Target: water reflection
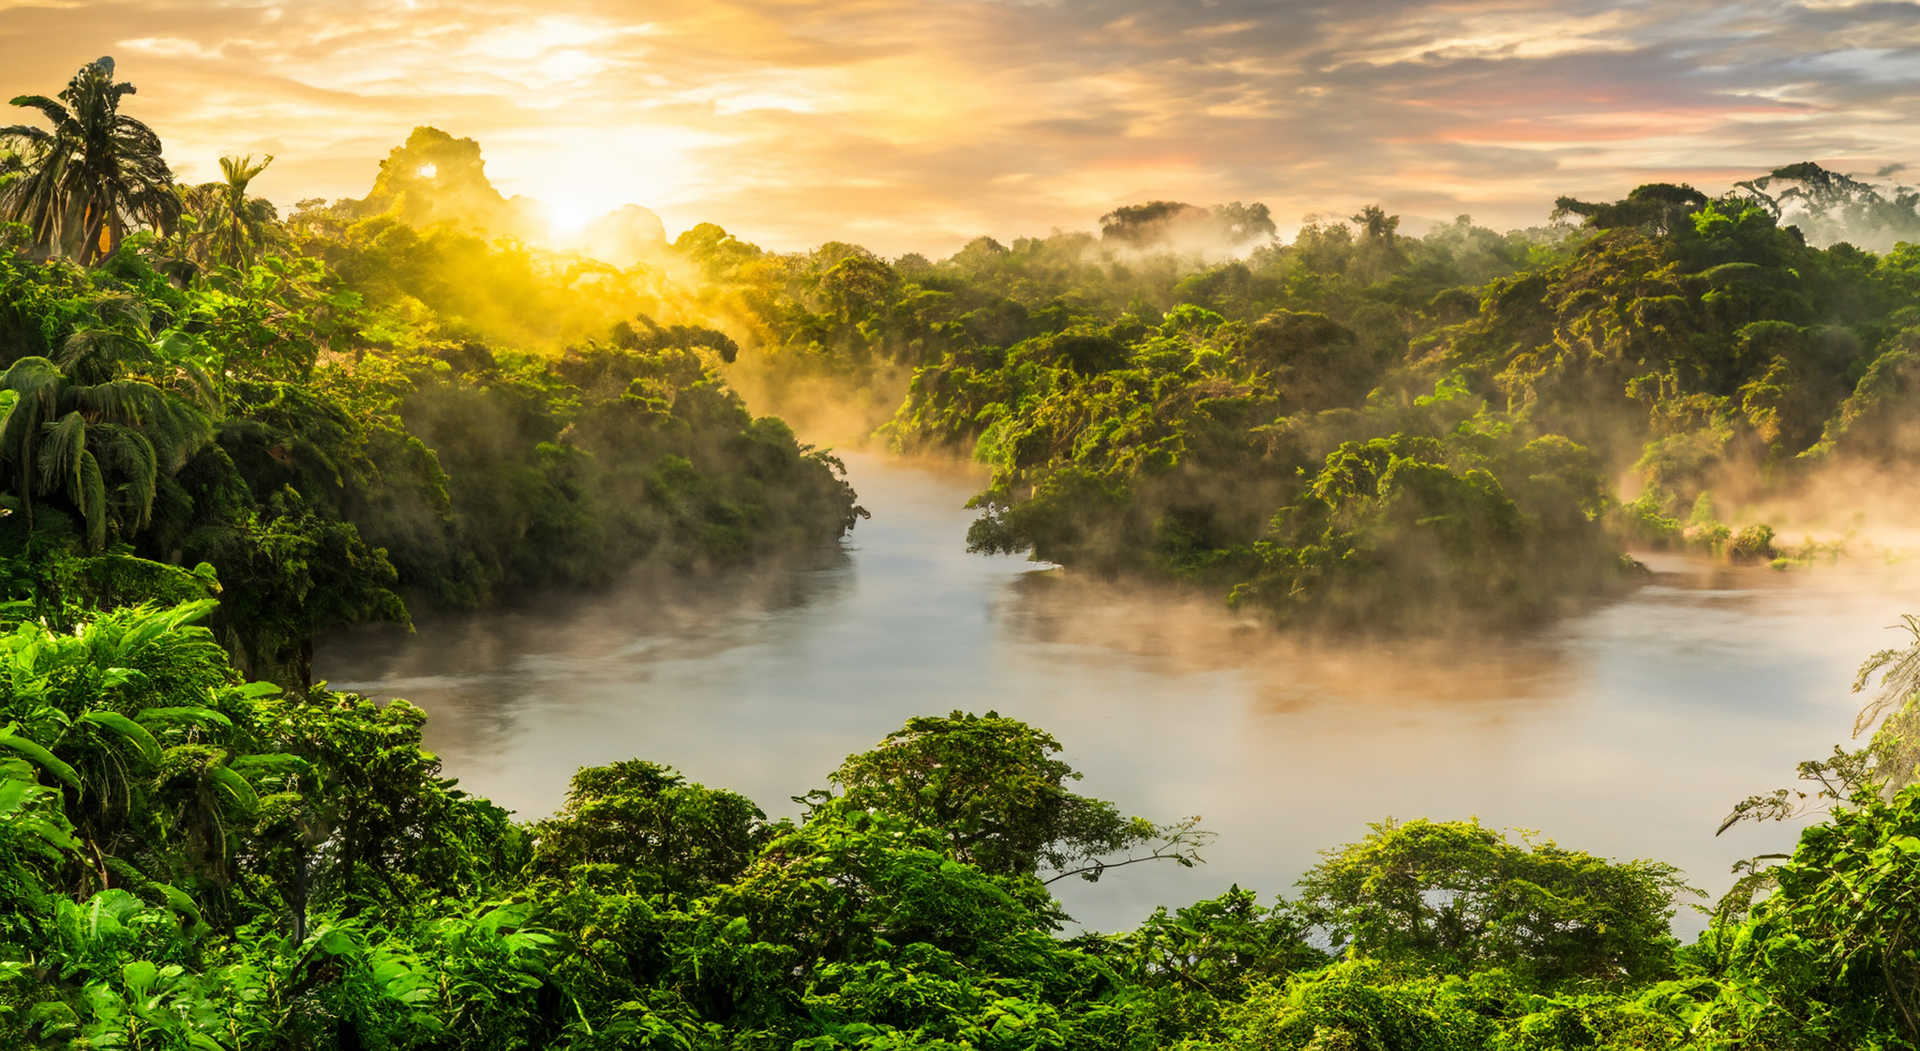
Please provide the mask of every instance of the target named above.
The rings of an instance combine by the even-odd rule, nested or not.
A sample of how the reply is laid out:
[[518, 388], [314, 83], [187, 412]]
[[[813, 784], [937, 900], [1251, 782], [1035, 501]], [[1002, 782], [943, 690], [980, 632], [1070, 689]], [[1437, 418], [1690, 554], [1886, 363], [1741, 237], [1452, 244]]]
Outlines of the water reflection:
[[1134, 867], [1098, 885], [1058, 884], [1071, 910], [1092, 926], [1132, 925], [1155, 903], [1187, 901], [1238, 884], [1284, 890], [1323, 848], [1354, 839], [1384, 816], [1480, 817], [1489, 824], [1543, 829], [1566, 844], [1620, 857], [1655, 857], [1681, 865], [1698, 884], [1718, 891], [1733, 858], [1781, 846], [1791, 830], [1743, 827], [1718, 840], [1711, 833], [1733, 800], [1782, 782], [1797, 760], [1825, 752], [1851, 725], [1850, 672], [1902, 611], [1920, 608], [1912, 577], [1862, 569], [1783, 573], [1653, 558], [1654, 579], [1628, 597], [1525, 638], [1439, 644], [1385, 641], [1349, 648], [1297, 646], [1204, 600], [1091, 585], [1014, 559], [965, 555], [966, 501], [978, 480], [967, 473], [853, 456], [852, 479], [872, 512], [837, 559], [679, 588], [641, 579], [594, 596], [549, 596], [521, 612], [422, 623], [416, 636], [341, 638], [321, 650], [319, 668], [338, 687], [412, 699], [433, 714], [427, 736], [453, 776], [528, 817], [550, 812], [577, 766], [636, 756], [672, 763], [699, 781], [741, 790], [778, 815], [849, 753], [867, 747], [915, 713], [994, 708], [1045, 726], [1063, 740], [1089, 791], [1151, 816], [1201, 814], [1220, 835], [1202, 869]]

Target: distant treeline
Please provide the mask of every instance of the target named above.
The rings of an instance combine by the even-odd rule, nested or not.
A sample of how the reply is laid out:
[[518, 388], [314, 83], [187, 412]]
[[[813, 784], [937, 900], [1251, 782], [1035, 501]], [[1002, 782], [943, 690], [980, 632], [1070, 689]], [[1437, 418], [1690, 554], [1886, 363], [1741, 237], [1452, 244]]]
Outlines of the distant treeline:
[[[495, 375], [577, 377], [569, 358], [624, 353], [621, 380], [695, 387], [720, 374], [796, 418], [855, 417], [898, 450], [969, 455], [993, 468], [969, 542], [980, 551], [1022, 551], [1084, 571], [1180, 579], [1289, 625], [1397, 631], [1529, 623], [1636, 579], [1627, 548], [1687, 544], [1737, 560], [1790, 563], [1806, 555], [1745, 508], [1783, 502], [1825, 477], [1875, 477], [1910, 458], [1918, 257], [1905, 242], [1878, 256], [1842, 242], [1816, 248], [1789, 219], [1822, 232], [1899, 232], [1914, 203], [1808, 164], [1785, 168], [1712, 199], [1686, 186], [1646, 185], [1615, 202], [1558, 201], [1554, 225], [1502, 235], [1462, 219], [1412, 237], [1381, 207], [1309, 223], [1284, 242], [1264, 205], [1145, 202], [1103, 216], [1100, 231], [999, 243], [983, 237], [938, 263], [912, 254], [892, 261], [838, 241], [801, 255], [768, 252], [705, 223], [668, 240], [651, 214], [632, 207], [605, 217], [587, 239], [615, 263], [532, 246], [533, 206], [498, 194], [486, 178], [477, 143], [423, 127], [390, 154], [366, 199], [306, 202], [283, 222], [244, 188], [262, 165], [229, 158], [226, 183], [172, 190], [174, 206], [128, 217], [154, 227], [97, 265], [92, 281], [133, 281], [156, 319], [148, 336], [224, 337], [284, 382], [288, 368], [346, 399], [390, 405], [448, 473], [453, 516], [476, 531], [416, 549], [422, 507], [389, 508], [389, 520], [347, 516], [396, 565], [401, 589], [464, 603], [568, 573], [541, 566], [509, 574], [513, 560], [652, 544], [658, 525], [619, 521], [633, 487], [598, 475], [538, 449], [561, 435], [602, 471], [625, 439], [570, 393], [550, 400], [520, 439], [521, 465], [591, 505], [577, 523], [481, 523], [515, 498], [464, 493], [499, 472], [463, 451], [461, 425], [514, 409]], [[822, 534], [756, 494], [707, 501], [708, 537]], [[714, 436], [671, 451], [716, 478], [747, 454]], [[811, 521], [843, 522], [830, 491], [796, 480], [788, 490]], [[75, 255], [68, 224], [40, 222], [24, 245], [38, 255]], [[37, 176], [30, 155], [4, 191], [16, 214], [31, 218]], [[433, 405], [449, 383], [493, 404], [487, 411]], [[385, 368], [427, 385], [404, 393], [373, 379]], [[602, 382], [598, 395], [631, 407], [646, 399]], [[640, 364], [633, 355], [674, 357], [706, 368]], [[451, 371], [431, 374], [405, 363], [430, 358]], [[530, 515], [570, 505], [534, 497]], [[326, 623], [365, 618], [362, 602]], [[187, 298], [199, 321], [175, 323]]]
[[[778, 260], [702, 230], [679, 243], [715, 286], [767, 307], [743, 358], [798, 390], [809, 374], [877, 384], [893, 369], [911, 376], [902, 403], [879, 431], [897, 450], [960, 452], [993, 467], [970, 541], [979, 550], [1025, 550], [1075, 568], [1184, 578], [1289, 622], [1388, 628], [1526, 620], [1631, 577], [1624, 547], [1689, 544], [1737, 559], [1790, 561], [1766, 522], [1721, 522], [1722, 509], [1789, 498], [1832, 471], [1890, 477], [1920, 446], [1915, 428], [1920, 252], [1906, 243], [1881, 256], [1841, 243], [1816, 248], [1750, 188], [1713, 200], [1687, 187], [1651, 184], [1614, 203], [1561, 200], [1557, 216], [1581, 221], [1502, 235], [1461, 220], [1409, 238], [1381, 208], [1306, 226], [1285, 244], [1243, 219], [1245, 206], [1208, 210], [1161, 203], [1108, 215], [1102, 235], [1062, 234], [1005, 245], [983, 238], [937, 264], [914, 256], [889, 262], [842, 243]], [[1211, 239], [1213, 257], [1180, 249]]]

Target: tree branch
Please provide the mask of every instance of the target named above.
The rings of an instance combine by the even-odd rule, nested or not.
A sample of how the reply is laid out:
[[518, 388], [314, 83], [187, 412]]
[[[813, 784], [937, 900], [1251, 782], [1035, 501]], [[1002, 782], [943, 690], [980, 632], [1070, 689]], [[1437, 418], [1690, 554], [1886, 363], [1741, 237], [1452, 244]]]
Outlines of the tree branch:
[[1204, 860], [1199, 854], [1199, 848], [1212, 840], [1214, 834], [1198, 827], [1199, 817], [1191, 817], [1162, 830], [1165, 834], [1158, 845], [1148, 854], [1112, 862], [1097, 860], [1089, 864], [1061, 871], [1041, 881], [1043, 886], [1077, 875], [1092, 881], [1108, 869], [1157, 860], [1171, 860], [1187, 868]]
[[1186, 861], [1191, 864], [1187, 852], [1181, 851], [1164, 852], [1156, 851], [1150, 854], [1113, 862], [1098, 862], [1061, 872], [1041, 881], [1043, 886], [1076, 875], [1080, 875], [1091, 872], [1101, 873], [1110, 868], [1116, 868], [1143, 862], [1158, 860], [1167, 860]]

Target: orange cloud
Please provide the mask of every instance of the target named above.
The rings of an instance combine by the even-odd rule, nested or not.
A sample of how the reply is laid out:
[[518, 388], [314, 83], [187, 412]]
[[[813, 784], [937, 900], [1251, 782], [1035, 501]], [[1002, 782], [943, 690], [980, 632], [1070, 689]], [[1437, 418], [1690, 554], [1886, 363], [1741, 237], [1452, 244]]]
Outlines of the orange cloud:
[[1219, 0], [1202, 8], [1134, 0], [1056, 0], [1048, 5], [972, 0], [343, 0], [325, 5], [183, 0], [0, 0], [0, 92], [54, 91], [85, 60], [111, 53], [142, 92], [128, 107], [158, 128], [184, 178], [209, 178], [221, 153], [276, 154], [259, 187], [278, 201], [363, 194], [381, 157], [419, 123], [479, 139], [501, 189], [560, 201], [568, 214], [633, 201], [659, 210], [671, 230], [708, 220], [780, 249], [854, 237], [883, 252], [947, 252], [979, 233], [1002, 237], [1091, 226], [1102, 211], [1138, 199], [1265, 200], [1281, 218], [1381, 202], [1408, 215], [1447, 218], [1470, 207], [1483, 222], [1536, 223], [1559, 193], [1621, 194], [1651, 170], [1751, 173], [1801, 159], [1846, 160], [1870, 170], [1920, 155], [1907, 100], [1920, 91], [1920, 9], [1910, 4], [1681, 0], [1633, 9], [1598, 9], [1568, 0], [1293, 0]]

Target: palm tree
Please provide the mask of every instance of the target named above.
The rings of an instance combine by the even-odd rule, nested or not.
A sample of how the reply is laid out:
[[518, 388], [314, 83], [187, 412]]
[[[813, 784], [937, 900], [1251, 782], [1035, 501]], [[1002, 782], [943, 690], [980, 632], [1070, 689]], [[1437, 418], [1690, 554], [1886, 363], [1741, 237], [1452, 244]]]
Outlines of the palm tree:
[[0, 196], [0, 215], [28, 224], [35, 248], [49, 255], [64, 255], [88, 266], [116, 250], [130, 228], [144, 224], [166, 232], [179, 212], [158, 136], [145, 123], [117, 112], [122, 98], [135, 92], [133, 84], [113, 81], [114, 63], [108, 56], [82, 67], [56, 99], [33, 94], [12, 98], [12, 105], [39, 110], [53, 126], [51, 131], [23, 124], [0, 128], [0, 136], [22, 140], [26, 148], [26, 171], [9, 182]]
[[174, 474], [211, 437], [211, 423], [202, 408], [145, 380], [122, 376], [113, 355], [132, 340], [123, 333], [94, 329], [75, 332], [64, 343], [56, 360], [34, 356], [19, 358], [0, 374], [0, 439], [0, 464], [8, 469], [12, 489], [32, 529], [36, 498], [64, 497], [85, 522], [88, 544], [97, 549], [104, 541], [110, 522], [132, 532], [148, 525], [160, 479]]
[[1351, 217], [1351, 221], [1360, 225], [1366, 244], [1383, 244], [1389, 250], [1396, 248], [1396, 238], [1400, 217], [1386, 213], [1380, 205], [1367, 205], [1361, 212]]
[[244, 267], [252, 263], [260, 250], [279, 235], [277, 211], [269, 200], [248, 196], [249, 182], [267, 168], [274, 158], [270, 155], [256, 165], [251, 157], [221, 157], [222, 181], [176, 187], [181, 212], [170, 247], [177, 257], [202, 267], [215, 266]]
[[248, 184], [271, 164], [273, 157], [269, 155], [256, 166], [250, 157], [223, 157], [220, 161], [224, 182], [212, 184], [217, 190], [213, 226], [210, 231], [214, 258], [226, 266], [243, 266], [251, 263], [257, 250], [267, 241], [277, 216], [271, 203], [261, 198], [248, 198]]

